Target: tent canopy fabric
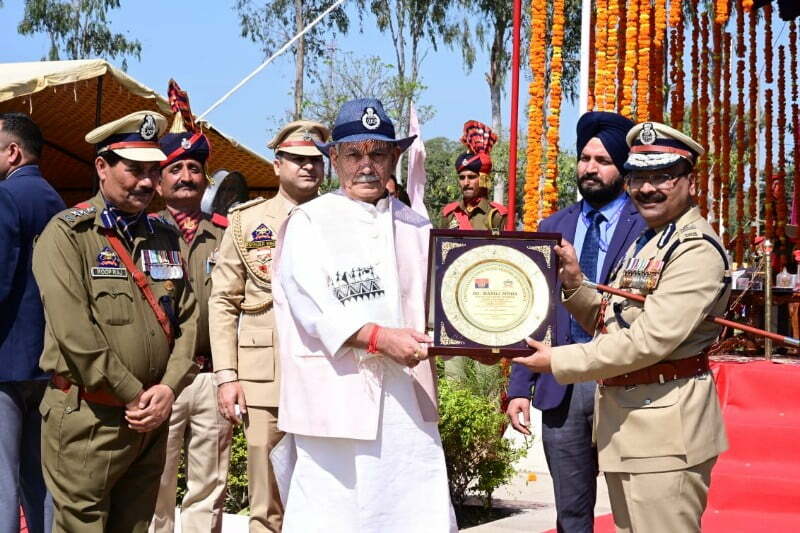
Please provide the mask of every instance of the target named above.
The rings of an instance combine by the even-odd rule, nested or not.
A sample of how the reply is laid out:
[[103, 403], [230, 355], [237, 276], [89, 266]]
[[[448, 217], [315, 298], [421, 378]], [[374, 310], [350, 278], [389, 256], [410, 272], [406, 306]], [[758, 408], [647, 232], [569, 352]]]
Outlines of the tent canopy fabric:
[[[42, 171], [69, 204], [85, 200], [92, 192], [95, 176], [93, 160], [95, 155], [93, 146], [85, 142], [84, 136], [98, 125], [114, 120], [137, 110], [150, 109], [172, 117], [167, 99], [103, 60], [75, 60], [10, 63], [0, 63], [0, 112], [18, 111], [28, 113], [43, 131], [45, 146], [41, 164]], [[214, 147], [207, 168], [209, 175], [221, 168], [242, 173], [246, 179], [252, 195], [270, 196], [277, 191], [278, 181], [270, 161], [240, 144], [204, 121], [200, 124]]]

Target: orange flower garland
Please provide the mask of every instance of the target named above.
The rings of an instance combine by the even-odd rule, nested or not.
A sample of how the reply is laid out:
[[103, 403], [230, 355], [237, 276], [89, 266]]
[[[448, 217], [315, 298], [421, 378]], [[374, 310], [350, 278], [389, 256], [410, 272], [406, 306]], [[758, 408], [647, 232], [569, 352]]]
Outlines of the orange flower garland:
[[764, 29], [764, 43], [765, 81], [769, 84], [773, 83], [773, 55], [772, 48], [773, 42], [772, 19], [772, 8], [769, 2], [763, 9], [765, 22]]
[[778, 165], [775, 188], [776, 202], [776, 214], [775, 229], [776, 235], [782, 245], [781, 249], [785, 249], [786, 234], [784, 230], [787, 218], [787, 205], [785, 193], [786, 163], [786, 142], [785, 135], [787, 123], [786, 112], [786, 100], [785, 45], [780, 45], [778, 59], [778, 107], [777, 112], [778, 142]]
[[626, 37], [627, 29], [627, 17], [626, 0], [618, 0], [619, 4], [619, 9], [618, 16], [619, 20], [617, 36], [618, 37], [616, 67], [616, 78], [617, 82], [616, 86], [615, 109], [617, 112], [621, 112], [624, 96], [624, 90], [625, 86], [623, 82], [626, 76], [625, 70], [627, 49], [626, 46], [627, 41]]
[[[691, 136], [694, 139], [699, 140], [699, 105], [700, 71], [699, 39], [693, 37], [691, 52], [691, 91], [692, 97], [690, 126]], [[697, 28], [697, 18], [693, 13], [693, 28]], [[682, 59], [678, 58], [677, 62], [682, 64]]]
[[595, 17], [596, 15], [594, 44], [595, 56], [594, 62], [595, 67], [594, 80], [594, 110], [606, 110], [607, 101], [606, 96], [606, 85], [609, 81], [610, 77], [606, 67], [607, 41], [609, 24], [608, 15], [609, 8], [608, 4], [608, 0], [596, 0]]
[[797, 23], [793, 20], [790, 24], [789, 44], [790, 48], [790, 66], [791, 80], [792, 102], [792, 120], [793, 130], [795, 134], [794, 143], [794, 153], [793, 162], [794, 166], [793, 193], [793, 210], [800, 207], [800, 138], [797, 137], [800, 135], [800, 103], [798, 99], [798, 38]]
[[670, 50], [671, 66], [670, 80], [672, 83], [670, 121], [673, 127], [681, 130], [684, 116], [685, 95], [683, 59], [684, 49], [684, 21], [681, 10], [682, 0], [671, 0], [670, 7], [669, 24], [671, 28]]
[[[701, 59], [699, 109], [698, 130], [698, 137], [696, 137], [700, 144], [708, 149], [709, 145], [708, 127], [709, 123], [708, 111], [709, 99], [708, 93], [709, 67], [709, 26], [708, 13], [703, 13], [701, 21]], [[698, 158], [697, 170], [699, 195], [698, 202], [701, 212], [704, 217], [708, 215], [708, 155], [703, 155]]]
[[720, 25], [724, 27], [727, 22], [729, 17], [729, 0], [716, 0], [715, 11], [715, 22]]
[[625, 36], [625, 55], [624, 74], [622, 86], [622, 97], [619, 104], [620, 109], [620, 113], [629, 118], [634, 119], [632, 107], [633, 101], [633, 89], [636, 78], [637, 60], [637, 50], [639, 31], [639, 4], [640, 0], [630, 0], [630, 4], [627, 11], [627, 16]]
[[748, 139], [749, 155], [748, 162], [750, 190], [749, 189], [748, 217], [750, 221], [750, 226], [748, 243], [753, 243], [758, 232], [758, 226], [757, 219], [758, 215], [757, 204], [758, 177], [757, 158], [757, 119], [758, 97], [757, 47], [757, 16], [754, 11], [750, 11], [749, 40], [749, 90], [750, 98], [748, 118]]
[[638, 121], [646, 119], [649, 111], [650, 81], [651, 26], [651, 10], [649, 0], [641, 0], [639, 7], [638, 53], [637, 76], [636, 116]]
[[754, 0], [742, 0], [742, 6], [747, 13], [751, 12], [754, 4]]
[[[731, 33], [725, 32], [723, 39], [723, 70], [726, 74], [722, 79], [722, 144], [720, 170], [720, 193], [721, 203], [720, 230], [724, 229], [730, 215], [729, 201], [731, 140], [730, 142], [731, 114], [731, 78], [730, 74], [731, 58]], [[723, 237], [724, 245], [728, 247], [730, 239], [729, 231], [725, 231]]]
[[[616, 95], [617, 93], [616, 80], [621, 79], [617, 77], [619, 56], [619, 35], [620, 13], [620, 0], [608, 0], [608, 14], [607, 19], [608, 21], [607, 38], [605, 60], [607, 78], [604, 84], [604, 110], [613, 111], [616, 109]], [[621, 0], [623, 5], [625, 0]]]
[[650, 89], [648, 111], [648, 119], [663, 122], [664, 79], [662, 74], [664, 70], [664, 39], [666, 35], [666, 0], [655, 0], [652, 9], [651, 40], [653, 44], [653, 51], [651, 55], [650, 72]]
[[741, 264], [744, 258], [744, 186], [745, 166], [744, 155], [745, 133], [744, 94], [745, 72], [745, 59], [744, 10], [740, 5], [736, 17], [737, 37], [737, 69], [736, 76], [737, 90], [736, 147], [736, 176], [735, 180], [736, 194], [735, 218], [738, 226], [738, 237], [735, 246], [734, 261]]
[[535, 231], [538, 225], [540, 197], [539, 193], [541, 174], [542, 149], [545, 99], [546, 23], [546, 0], [531, 0], [531, 38], [529, 52], [529, 63], [532, 74], [532, 78], [529, 87], [528, 139], [526, 158], [526, 177], [524, 189], [524, 198], [523, 219], [525, 230]]
[[552, 54], [550, 64], [550, 100], [547, 119], [548, 128], [547, 133], [547, 146], [545, 176], [545, 181], [543, 189], [541, 214], [542, 218], [546, 217], [557, 211], [558, 191], [557, 186], [558, 170], [557, 166], [562, 89], [563, 58], [562, 53], [565, 20], [564, 15], [565, 0], [553, 0], [553, 12], [551, 38], [552, 48]]
[[[716, 96], [722, 94], [721, 76], [722, 68], [722, 47], [721, 24], [713, 22], [713, 35], [712, 94], [715, 95], [714, 101], [712, 131], [712, 138], [715, 155], [712, 159], [711, 177], [712, 181], [712, 226], [716, 232], [720, 233], [719, 223], [720, 215], [719, 209], [721, 197], [721, 178], [720, 171], [722, 139], [721, 114], [721, 108], [722, 102]], [[711, 146], [710, 142], [707, 146]]]

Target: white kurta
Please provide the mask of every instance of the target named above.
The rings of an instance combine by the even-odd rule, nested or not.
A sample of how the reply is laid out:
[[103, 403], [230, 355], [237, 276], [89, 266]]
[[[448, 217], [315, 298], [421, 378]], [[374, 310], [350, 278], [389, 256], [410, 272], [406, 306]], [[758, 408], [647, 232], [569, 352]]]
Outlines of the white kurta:
[[[355, 357], [360, 361], [359, 370], [374, 380], [382, 381], [378, 430], [375, 440], [363, 440], [295, 435], [297, 460], [291, 480], [283, 525], [283, 533], [341, 532], [346, 533], [445, 533], [458, 531], [450, 500], [444, 458], [437, 423], [423, 421], [410, 371], [387, 358], [370, 356], [363, 350], [351, 350], [344, 357]], [[292, 313], [309, 335], [319, 338], [334, 353], [346, 348], [340, 344], [368, 321], [387, 327], [401, 327], [403, 320], [393, 236], [391, 203], [382, 199], [376, 206], [356, 201], [343, 202], [342, 228], [318, 228], [301, 212], [294, 214], [289, 223], [283, 247], [282, 285]], [[342, 283], [374, 283], [375, 290], [363, 297], [348, 298]], [[326, 253], [333, 246], [345, 251], [329, 258]], [[334, 328], [340, 329], [335, 336], [324, 336]]]

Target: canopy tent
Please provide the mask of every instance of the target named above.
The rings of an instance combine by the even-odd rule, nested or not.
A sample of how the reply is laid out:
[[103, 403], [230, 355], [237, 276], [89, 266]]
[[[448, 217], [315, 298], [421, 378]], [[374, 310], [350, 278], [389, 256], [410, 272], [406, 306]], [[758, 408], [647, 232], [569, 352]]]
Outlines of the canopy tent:
[[[84, 141], [84, 136], [95, 127], [138, 110], [151, 109], [170, 117], [171, 113], [167, 99], [101, 59], [42, 62], [0, 63], [0, 112], [18, 111], [30, 114], [42, 130], [45, 140], [45, 146], [41, 164], [43, 173], [70, 205], [83, 200], [92, 194], [95, 177], [93, 147]], [[208, 163], [209, 174], [221, 168], [239, 172], [245, 176], [252, 195], [272, 196], [277, 190], [278, 182], [271, 163], [267, 159], [243, 146], [208, 123], [203, 121], [202, 127], [211, 140], [213, 151]]]

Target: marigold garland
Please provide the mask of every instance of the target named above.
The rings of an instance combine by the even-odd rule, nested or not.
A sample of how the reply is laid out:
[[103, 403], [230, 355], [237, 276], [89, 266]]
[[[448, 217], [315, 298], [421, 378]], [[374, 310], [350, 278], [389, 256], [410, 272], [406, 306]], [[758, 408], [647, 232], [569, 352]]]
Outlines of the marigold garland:
[[754, 0], [742, 0], [742, 6], [746, 12], [750, 13], [752, 10], [754, 4]]
[[627, 23], [628, 12], [626, 4], [626, 0], [618, 0], [618, 8], [619, 6], [618, 16], [619, 22], [617, 35], [618, 39], [617, 48], [616, 69], [616, 80], [615, 111], [621, 112], [625, 86], [624, 81], [626, 76], [625, 65], [626, 65], [627, 43], [626, 35], [628, 22]]
[[737, 30], [737, 70], [736, 75], [737, 93], [736, 138], [736, 175], [735, 179], [736, 195], [735, 217], [738, 228], [738, 236], [735, 245], [734, 261], [741, 264], [744, 258], [744, 188], [745, 166], [744, 155], [745, 133], [744, 93], [745, 73], [745, 58], [744, 10], [740, 5], [737, 10], [736, 26]]
[[[798, 37], [797, 24], [794, 19], [790, 24], [789, 44], [790, 56], [791, 89], [792, 97], [792, 119], [793, 131], [795, 135], [794, 140], [793, 165], [794, 166], [793, 189], [793, 215], [797, 216], [794, 210], [800, 208], [800, 103], [798, 100]], [[794, 224], [798, 220], [792, 220]]]
[[749, 190], [748, 215], [750, 223], [748, 244], [753, 243], [758, 233], [758, 216], [757, 195], [758, 185], [757, 151], [757, 134], [758, 85], [757, 58], [757, 16], [755, 11], [750, 11], [749, 22], [749, 91], [750, 99], [748, 111], [748, 141], [749, 153], [748, 164], [750, 189]]
[[524, 189], [523, 216], [523, 222], [526, 230], [535, 231], [538, 227], [540, 196], [539, 191], [542, 172], [542, 152], [544, 119], [543, 112], [545, 104], [546, 46], [546, 23], [547, 13], [546, 8], [547, 0], [531, 0], [531, 40], [529, 50], [529, 63], [532, 74], [532, 78], [529, 87], [528, 142], [526, 154], [526, 177]]
[[564, 15], [565, 0], [553, 0], [553, 12], [551, 34], [552, 52], [550, 64], [550, 99], [547, 120], [548, 127], [547, 134], [547, 145], [545, 175], [545, 182], [542, 191], [542, 204], [541, 215], [543, 219], [558, 210], [558, 191], [557, 187], [558, 169], [558, 155], [560, 116], [561, 109], [563, 61], [562, 52], [565, 20]]
[[[723, 64], [722, 68], [726, 74], [722, 79], [722, 139], [720, 173], [720, 184], [721, 214], [719, 218], [720, 229], [724, 230], [730, 214], [729, 202], [731, 142], [730, 130], [731, 124], [731, 78], [730, 74], [731, 60], [731, 33], [725, 32], [723, 36]], [[729, 246], [730, 236], [728, 230], [721, 234], [726, 248]]]
[[650, 88], [648, 112], [648, 119], [663, 123], [664, 80], [663, 74], [664, 68], [664, 39], [666, 35], [666, 21], [667, 17], [666, 10], [666, 0], [655, 0], [652, 9], [651, 40], [653, 43], [653, 53], [651, 54], [650, 73]]
[[727, 23], [729, 16], [729, 0], [716, 0], [715, 11], [715, 22], [723, 27]]
[[[692, 96], [690, 125], [691, 137], [699, 141], [699, 104], [700, 70], [699, 39], [693, 37], [691, 51], [691, 60], [690, 64], [691, 68], [691, 92]], [[693, 21], [692, 27], [697, 28], [697, 17], [693, 13], [692, 17]], [[683, 62], [679, 58], [678, 63]]]
[[632, 106], [633, 104], [633, 91], [636, 78], [638, 57], [637, 52], [639, 29], [639, 6], [640, 0], [630, 0], [627, 15], [625, 35], [625, 51], [624, 74], [622, 86], [622, 97], [619, 105], [620, 113], [629, 118], [634, 119]]
[[722, 29], [720, 24], [713, 22], [712, 77], [712, 83], [711, 94], [715, 95], [712, 118], [712, 131], [711, 142], [706, 146], [713, 146], [713, 153], [711, 169], [712, 189], [712, 226], [717, 233], [721, 233], [719, 225], [720, 215], [721, 186], [722, 178], [720, 172], [722, 142], [721, 111], [722, 103], [716, 95], [722, 95]]
[[684, 20], [681, 9], [682, 0], [671, 0], [670, 7], [669, 24], [671, 28], [669, 45], [671, 62], [670, 82], [674, 85], [671, 94], [670, 121], [673, 127], [682, 129], [685, 109], [685, 76], [683, 64], [684, 46]]
[[651, 10], [649, 0], [641, 0], [639, 7], [638, 54], [637, 73], [636, 106], [636, 113], [637, 121], [645, 120], [649, 114], [650, 86], [651, 21]]
[[778, 165], [775, 188], [776, 202], [776, 214], [775, 229], [776, 235], [781, 245], [780, 249], [785, 251], [786, 235], [784, 230], [788, 213], [785, 192], [786, 164], [786, 141], [785, 136], [787, 123], [786, 110], [786, 98], [785, 45], [780, 45], [778, 59], [778, 103], [777, 116], [778, 138]]
[[609, 9], [608, 0], [596, 0], [595, 15], [596, 19], [595, 26], [595, 37], [594, 42], [595, 58], [593, 62], [595, 67], [594, 78], [594, 110], [606, 110], [606, 85], [609, 81], [610, 77], [606, 67], [607, 40], [609, 25]]
[[764, 17], [765, 21], [764, 26], [764, 44], [765, 81], [769, 84], [773, 83], [773, 55], [772, 46], [773, 42], [772, 19], [772, 9], [771, 4], [768, 3], [763, 9]]
[[[709, 145], [708, 127], [709, 123], [708, 110], [709, 101], [708, 88], [710, 76], [709, 67], [709, 26], [708, 13], [703, 13], [701, 20], [701, 59], [699, 104], [698, 137], [695, 138], [700, 144], [708, 149]], [[698, 202], [701, 212], [705, 218], [708, 214], [708, 154], [698, 157], [697, 169], [698, 183]]]
[[[616, 109], [616, 97], [617, 93], [616, 80], [621, 79], [617, 77], [619, 57], [619, 36], [620, 14], [620, 0], [608, 0], [608, 5], [606, 47], [605, 62], [607, 78], [604, 84], [604, 110], [613, 111]], [[622, 2], [624, 6], [624, 0]]]

